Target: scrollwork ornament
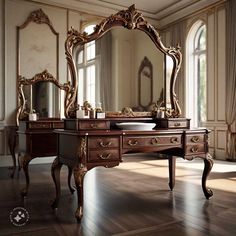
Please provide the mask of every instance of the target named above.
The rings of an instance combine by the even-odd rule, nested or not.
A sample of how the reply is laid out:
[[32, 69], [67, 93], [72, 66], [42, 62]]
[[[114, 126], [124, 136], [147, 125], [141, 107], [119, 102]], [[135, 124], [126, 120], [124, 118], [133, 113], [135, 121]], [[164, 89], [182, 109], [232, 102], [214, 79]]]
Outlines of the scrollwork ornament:
[[29, 111], [26, 110], [26, 102], [23, 90], [23, 86], [28, 85], [32, 85], [38, 82], [44, 81], [45, 82], [50, 82], [54, 84], [60, 89], [65, 91], [65, 98], [64, 102], [65, 112], [64, 112], [65, 117], [69, 117], [68, 112], [69, 114], [69, 109], [74, 100], [73, 101], [72, 95], [73, 97], [74, 90], [73, 86], [71, 86], [70, 82], [65, 83], [63, 84], [59, 83], [58, 79], [54, 78], [55, 77], [46, 70], [42, 72], [37, 74], [30, 79], [27, 78], [23, 76], [19, 76], [18, 79], [18, 105], [16, 118], [17, 126], [19, 123], [19, 119], [25, 119], [28, 117]]
[[78, 83], [76, 67], [75, 62], [73, 57], [76, 49], [78, 45], [82, 46], [86, 43], [100, 38], [101, 37], [114, 26], [122, 26], [126, 28], [131, 30], [136, 29], [140, 30], [146, 33], [151, 39], [157, 48], [163, 53], [171, 57], [172, 58], [174, 67], [172, 71], [171, 78], [170, 90], [171, 114], [167, 114], [168, 116], [173, 118], [181, 116], [181, 111], [175, 91], [175, 82], [182, 60], [182, 55], [180, 51], [180, 47], [175, 48], [173, 47], [165, 47], [162, 42], [159, 34], [157, 30], [150, 24], [146, 21], [142, 14], [135, 9], [135, 5], [131, 5], [127, 10], [122, 10], [117, 13], [112, 15], [104, 20], [94, 28], [94, 32], [92, 34], [88, 35], [84, 33], [82, 34], [76, 30], [72, 28], [68, 31], [68, 35], [67, 39], [65, 43], [65, 52], [68, 64], [72, 82], [72, 85], [75, 89], [71, 95], [71, 99], [75, 104], [70, 106], [70, 113], [72, 117], [75, 117], [75, 110], [77, 102], [77, 93]]

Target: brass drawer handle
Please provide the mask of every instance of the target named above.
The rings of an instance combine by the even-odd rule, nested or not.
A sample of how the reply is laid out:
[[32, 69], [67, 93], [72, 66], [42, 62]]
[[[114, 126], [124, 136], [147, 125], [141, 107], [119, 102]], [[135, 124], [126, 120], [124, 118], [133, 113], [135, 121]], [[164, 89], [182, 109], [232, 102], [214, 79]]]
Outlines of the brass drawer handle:
[[171, 137], [170, 142], [175, 144], [179, 142], [178, 137]]
[[106, 160], [110, 158], [111, 157], [111, 153], [109, 153], [105, 156], [102, 155], [104, 154], [100, 154], [99, 157], [104, 160]]
[[102, 141], [98, 144], [102, 147], [107, 147], [111, 145], [113, 143], [111, 142], [103, 143], [103, 141]]
[[138, 141], [136, 140], [129, 140], [128, 143], [128, 145], [133, 146], [137, 145], [138, 143]]
[[93, 128], [97, 128], [99, 126], [96, 124], [92, 124], [94, 123], [90, 124], [90, 127]]
[[159, 140], [160, 139], [156, 137], [151, 139], [151, 144], [153, 145], [158, 144]]
[[192, 142], [196, 143], [200, 141], [200, 140], [199, 136], [193, 136], [191, 139]]
[[199, 148], [197, 147], [193, 147], [189, 150], [194, 153], [195, 153], [199, 151]]
[[177, 122], [176, 123], [175, 121], [174, 126], [177, 127], [181, 126], [181, 123]]

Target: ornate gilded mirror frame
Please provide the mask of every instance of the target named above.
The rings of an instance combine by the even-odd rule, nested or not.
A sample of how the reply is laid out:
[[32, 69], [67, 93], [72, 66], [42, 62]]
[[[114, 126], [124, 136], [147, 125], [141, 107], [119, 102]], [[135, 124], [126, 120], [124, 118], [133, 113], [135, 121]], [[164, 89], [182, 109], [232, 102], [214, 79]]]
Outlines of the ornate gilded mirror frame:
[[[146, 21], [142, 14], [135, 9], [135, 5], [131, 5], [127, 10], [122, 10], [115, 14], [103, 20], [100, 24], [96, 25], [93, 33], [89, 35], [85, 33], [81, 34], [76, 30], [72, 28], [68, 31], [68, 35], [65, 44], [65, 50], [73, 87], [74, 87], [73, 101], [74, 99], [75, 103], [71, 107], [69, 114], [70, 117], [75, 117], [75, 110], [77, 109], [76, 98], [76, 92], [78, 87], [76, 66], [75, 64], [74, 55], [77, 47], [86, 43], [97, 39], [104, 35], [108, 31], [115, 26], [121, 26], [126, 28], [130, 30], [137, 29], [142, 31], [146, 33], [151, 39], [157, 48], [163, 53], [171, 57], [173, 61], [173, 69], [171, 75], [169, 88], [170, 90], [170, 105], [165, 111], [167, 117], [179, 117], [181, 114], [181, 110], [177, 98], [175, 91], [175, 83], [177, 75], [181, 65], [182, 59], [182, 55], [178, 46], [177, 48], [171, 47], [165, 47], [162, 42], [159, 34], [154, 27]], [[166, 105], [166, 98], [164, 102]]]
[[[70, 81], [64, 84], [60, 84], [58, 80], [59, 76], [59, 33], [55, 31], [55, 30], [49, 18], [42, 10], [43, 9], [38, 9], [38, 10], [31, 12], [25, 22], [21, 25], [17, 27], [17, 107], [16, 122], [18, 126], [20, 119], [25, 119], [29, 111], [26, 110], [26, 102], [23, 90], [23, 85], [32, 85], [36, 83], [41, 81], [50, 82], [57, 86], [60, 90], [64, 90], [65, 92], [64, 109], [64, 113], [65, 117], [68, 117], [69, 107], [74, 103], [72, 94], [74, 89], [70, 84]], [[20, 61], [21, 57], [20, 52], [20, 31], [28, 26], [32, 22], [39, 24], [46, 24], [49, 28], [52, 34], [56, 36], [55, 44], [56, 52], [55, 58], [56, 64], [56, 78], [48, 72], [46, 67], [41, 73], [36, 74], [30, 79], [20, 74]], [[43, 35], [39, 35], [40, 38]]]
[[[46, 70], [41, 73], [37, 74], [32, 78], [30, 79], [20, 76], [19, 75], [18, 82], [18, 104], [16, 119], [17, 125], [19, 124], [19, 120], [27, 119], [29, 112], [26, 108], [26, 101], [23, 89], [23, 86], [28, 85], [32, 85], [39, 82], [43, 81], [44, 82], [51, 82], [61, 90], [64, 90], [65, 92], [64, 107], [67, 108], [70, 100], [69, 98], [71, 94], [72, 87], [71, 87], [69, 82], [62, 84], [59, 83], [57, 79], [56, 79], [49, 73]], [[66, 115], [68, 112], [68, 108], [65, 112]]]

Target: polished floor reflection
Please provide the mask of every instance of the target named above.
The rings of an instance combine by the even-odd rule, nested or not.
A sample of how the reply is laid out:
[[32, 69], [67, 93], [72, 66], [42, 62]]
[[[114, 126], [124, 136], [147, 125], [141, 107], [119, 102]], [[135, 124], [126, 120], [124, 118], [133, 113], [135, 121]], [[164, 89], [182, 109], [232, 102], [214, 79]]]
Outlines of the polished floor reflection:
[[[13, 180], [9, 178], [9, 169], [0, 167], [0, 182], [1, 186], [0, 195], [0, 235], [60, 235], [84, 235], [89, 236], [122, 235], [149, 236], [153, 235], [177, 236], [189, 235], [193, 236], [206, 235], [236, 235], [236, 203], [235, 199], [236, 185], [236, 164], [225, 162], [216, 162], [206, 184], [215, 192], [212, 199], [206, 200], [201, 189], [202, 161], [185, 161], [177, 158], [176, 185], [174, 191], [170, 191], [168, 185], [168, 175], [167, 160], [156, 160], [154, 155], [147, 157], [140, 155], [127, 155], [119, 167], [108, 169], [100, 167], [88, 172], [85, 178], [85, 203], [84, 216], [81, 224], [77, 224], [74, 214], [77, 202], [76, 194], [71, 195], [66, 184], [67, 178], [67, 168], [63, 167], [61, 175], [62, 195], [58, 210], [54, 213], [50, 207], [50, 202], [53, 198], [55, 193], [53, 182], [50, 175], [50, 164], [30, 166], [31, 183], [27, 199], [22, 200], [19, 191], [24, 185], [23, 173]], [[9, 219], [9, 215], [13, 208], [23, 206], [29, 212], [30, 220], [25, 226], [13, 226]]]

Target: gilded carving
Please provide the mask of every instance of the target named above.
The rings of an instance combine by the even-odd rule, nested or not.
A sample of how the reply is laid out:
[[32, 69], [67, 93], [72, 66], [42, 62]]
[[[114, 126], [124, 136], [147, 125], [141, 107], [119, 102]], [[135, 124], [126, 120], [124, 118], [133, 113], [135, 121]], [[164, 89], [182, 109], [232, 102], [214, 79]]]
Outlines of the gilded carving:
[[182, 55], [180, 51], [180, 47], [175, 48], [173, 47], [165, 47], [162, 42], [159, 34], [154, 27], [147, 22], [141, 13], [136, 10], [134, 4], [126, 10], [122, 10], [115, 14], [105, 19], [99, 24], [95, 27], [94, 31], [90, 36], [85, 33], [82, 34], [73, 28], [68, 31], [68, 35], [65, 44], [65, 52], [71, 76], [72, 81], [72, 85], [74, 89], [72, 96], [75, 104], [71, 105], [69, 113], [71, 117], [75, 117], [75, 112], [77, 108], [76, 101], [76, 94], [78, 83], [75, 62], [73, 58], [74, 53], [77, 47], [91, 41], [99, 38], [113, 27], [116, 26], [122, 26], [126, 28], [131, 30], [136, 29], [140, 30], [144, 32], [148, 35], [159, 50], [163, 53], [169, 56], [173, 59], [173, 63], [174, 67], [171, 74], [170, 85], [170, 95], [171, 109], [165, 111], [167, 117], [179, 117], [181, 114], [181, 110], [177, 98], [175, 91], [175, 81], [182, 62]]
[[19, 28], [22, 29], [26, 27], [30, 22], [33, 22], [39, 24], [47, 24], [50, 28], [54, 34], [58, 34], [53, 27], [53, 26], [48, 16], [44, 13], [42, 9], [38, 9], [38, 10], [31, 12], [26, 20]]
[[74, 88], [70, 85], [70, 82], [64, 83], [65, 84], [60, 84], [58, 80], [51, 74], [46, 70], [43, 71], [43, 72], [36, 74], [33, 78], [29, 79], [22, 76], [19, 76], [18, 81], [18, 105], [16, 118], [17, 126], [19, 123], [19, 119], [24, 119], [28, 117], [29, 111], [26, 110], [26, 102], [23, 90], [23, 86], [26, 85], [31, 85], [33, 84], [41, 81], [50, 82], [56, 85], [60, 89], [65, 91], [65, 96], [64, 105], [65, 109], [64, 113], [65, 117], [68, 117], [68, 113], [69, 107], [71, 104], [71, 94]]

